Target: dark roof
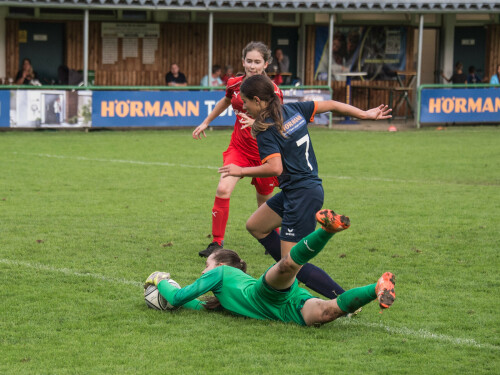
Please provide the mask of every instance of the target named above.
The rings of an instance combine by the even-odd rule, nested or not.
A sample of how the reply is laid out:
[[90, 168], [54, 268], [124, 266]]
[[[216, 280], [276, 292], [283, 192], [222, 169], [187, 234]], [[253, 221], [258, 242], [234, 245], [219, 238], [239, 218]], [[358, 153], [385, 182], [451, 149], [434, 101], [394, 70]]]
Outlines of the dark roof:
[[334, 1], [320, 0], [316, 1], [310, 0], [2, 0], [0, 4], [15, 6], [26, 6], [97, 9], [101, 8], [142, 9], [175, 10], [220, 11], [240, 11], [304, 12], [323, 12], [332, 13], [359, 12], [368, 13], [395, 12], [418, 13], [477, 13], [500, 12], [500, 0], [377, 0], [354, 0]]

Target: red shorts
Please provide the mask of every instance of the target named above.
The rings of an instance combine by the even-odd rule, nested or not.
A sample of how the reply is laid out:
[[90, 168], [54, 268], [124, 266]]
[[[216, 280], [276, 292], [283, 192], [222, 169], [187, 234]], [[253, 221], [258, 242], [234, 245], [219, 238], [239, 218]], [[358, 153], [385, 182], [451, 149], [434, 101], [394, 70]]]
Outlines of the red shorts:
[[[236, 148], [231, 145], [230, 144], [228, 148], [223, 154], [223, 165], [234, 164], [241, 167], [251, 167], [263, 165], [260, 160], [250, 159]], [[258, 177], [254, 177], [250, 183], [255, 186], [257, 192], [262, 195], [267, 195], [272, 194], [274, 187], [280, 186], [278, 182], [277, 177], [266, 177], [262, 178]]]

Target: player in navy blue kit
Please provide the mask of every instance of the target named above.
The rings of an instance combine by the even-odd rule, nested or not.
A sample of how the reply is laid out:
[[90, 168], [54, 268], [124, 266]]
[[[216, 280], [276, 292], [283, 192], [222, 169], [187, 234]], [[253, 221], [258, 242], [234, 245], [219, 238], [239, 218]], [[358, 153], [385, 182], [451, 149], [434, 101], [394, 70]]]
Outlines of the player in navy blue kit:
[[[266, 251], [278, 261], [282, 256], [287, 255], [296, 243], [316, 229], [315, 213], [323, 206], [324, 194], [321, 180], [318, 175], [318, 166], [307, 127], [308, 123], [314, 120], [314, 114], [331, 111], [344, 115], [364, 119], [379, 120], [391, 118], [391, 110], [385, 104], [366, 111], [337, 101], [299, 102], [282, 105], [274, 92], [274, 87], [268, 77], [264, 76], [249, 77], [241, 86], [240, 93], [246, 110], [255, 120], [252, 126], [252, 134], [256, 137], [262, 164], [261, 166], [243, 168], [232, 164], [221, 167], [218, 172], [224, 177], [228, 176], [243, 177], [259, 177], [278, 176], [281, 191], [257, 209], [247, 222], [247, 229], [265, 247]], [[331, 299], [345, 291], [321, 269], [307, 262], [298, 273], [297, 279], [313, 290]], [[281, 230], [279, 236], [273, 229], [280, 226]]]

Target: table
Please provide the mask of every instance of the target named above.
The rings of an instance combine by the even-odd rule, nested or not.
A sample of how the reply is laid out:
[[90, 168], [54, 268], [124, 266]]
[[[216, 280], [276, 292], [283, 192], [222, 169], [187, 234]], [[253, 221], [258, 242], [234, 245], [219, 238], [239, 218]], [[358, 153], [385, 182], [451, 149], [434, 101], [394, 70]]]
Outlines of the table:
[[[351, 104], [351, 78], [354, 77], [359, 77], [366, 76], [368, 72], [345, 72], [341, 73], [334, 73], [337, 75], [346, 77], [346, 104], [352, 105]], [[344, 120], [338, 123], [343, 124], [357, 124], [358, 122], [359, 121], [351, 120], [349, 116], [346, 116]]]
[[[409, 98], [409, 92], [414, 90], [415, 83], [416, 73], [415, 71], [396, 71], [396, 76], [399, 87], [393, 88], [397, 96], [396, 101], [395, 108], [393, 108], [393, 113], [397, 113], [398, 110], [405, 101], [410, 115], [413, 117], [414, 111]], [[409, 77], [408, 83], [405, 83], [405, 78]], [[405, 120], [406, 118], [406, 111], [405, 109]], [[390, 104], [392, 105], [392, 100]]]

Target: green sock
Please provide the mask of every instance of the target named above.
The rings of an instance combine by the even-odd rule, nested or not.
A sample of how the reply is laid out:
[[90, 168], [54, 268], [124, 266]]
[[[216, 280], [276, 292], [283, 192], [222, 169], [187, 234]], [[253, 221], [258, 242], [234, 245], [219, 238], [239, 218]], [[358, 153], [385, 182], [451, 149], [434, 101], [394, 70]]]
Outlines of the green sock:
[[351, 289], [346, 291], [337, 297], [337, 303], [340, 309], [345, 312], [350, 313], [354, 312], [361, 307], [376, 299], [377, 297], [375, 290], [376, 283], [365, 286]]
[[335, 233], [329, 233], [322, 229], [317, 229], [317, 230], [308, 235], [295, 245], [293, 247], [290, 252], [290, 256], [296, 264], [302, 265], [306, 264], [309, 260], [316, 256], [324, 247], [334, 234]]

